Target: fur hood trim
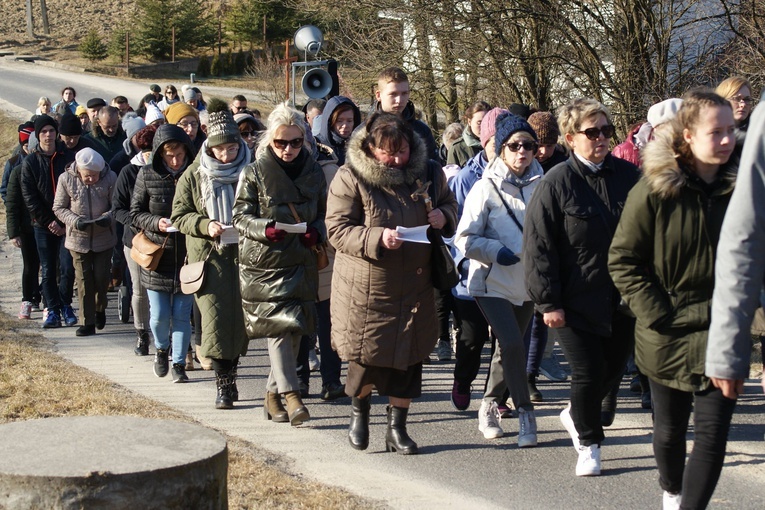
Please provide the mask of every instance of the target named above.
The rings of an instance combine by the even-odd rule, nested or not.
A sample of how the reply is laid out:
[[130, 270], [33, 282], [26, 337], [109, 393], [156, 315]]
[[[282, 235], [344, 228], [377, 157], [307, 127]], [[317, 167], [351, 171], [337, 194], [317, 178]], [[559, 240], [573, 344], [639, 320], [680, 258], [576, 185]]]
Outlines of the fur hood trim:
[[346, 161], [351, 170], [359, 180], [372, 187], [387, 189], [403, 184], [411, 185], [418, 179], [424, 179], [427, 174], [427, 167], [428, 161], [425, 144], [417, 133], [413, 133], [413, 142], [411, 148], [409, 161], [404, 169], [391, 168], [378, 161], [373, 157], [368, 156], [361, 145], [368, 134], [366, 128], [356, 130], [348, 143]]
[[[643, 175], [651, 192], [663, 199], [674, 198], [678, 196], [682, 188], [688, 185], [688, 175], [679, 165], [676, 155], [672, 147], [672, 133], [668, 132], [655, 133], [655, 139], [647, 144], [645, 148], [641, 151]], [[722, 166], [723, 179], [731, 185], [735, 183], [737, 164], [733, 161], [736, 157], [732, 155], [728, 162]]]

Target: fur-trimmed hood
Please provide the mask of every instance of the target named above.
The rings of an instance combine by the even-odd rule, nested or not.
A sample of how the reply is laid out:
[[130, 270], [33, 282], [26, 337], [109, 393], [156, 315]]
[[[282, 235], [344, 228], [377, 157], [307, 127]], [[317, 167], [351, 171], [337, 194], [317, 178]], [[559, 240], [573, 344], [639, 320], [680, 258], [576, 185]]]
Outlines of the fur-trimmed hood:
[[[651, 192], [664, 199], [677, 197], [683, 187], [688, 186], [688, 177], [687, 170], [682, 169], [678, 162], [677, 156], [672, 147], [672, 132], [667, 132], [655, 133], [655, 137], [641, 152], [643, 164], [642, 168], [644, 177]], [[735, 156], [731, 156], [727, 163], [721, 167], [722, 177], [731, 188], [735, 183], [738, 165]]]
[[424, 179], [427, 174], [428, 157], [425, 144], [417, 133], [413, 133], [409, 162], [404, 169], [390, 168], [367, 154], [362, 147], [363, 142], [367, 135], [367, 129], [363, 127], [354, 132], [348, 144], [346, 162], [358, 179], [369, 186], [380, 188], [391, 188], [404, 183], [411, 185], [418, 179]]

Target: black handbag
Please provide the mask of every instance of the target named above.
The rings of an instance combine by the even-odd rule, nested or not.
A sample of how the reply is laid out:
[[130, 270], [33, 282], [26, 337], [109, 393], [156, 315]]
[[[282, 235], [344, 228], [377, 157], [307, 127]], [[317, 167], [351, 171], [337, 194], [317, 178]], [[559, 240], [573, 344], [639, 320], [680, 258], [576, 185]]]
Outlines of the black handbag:
[[[455, 287], [458, 283], [460, 278], [456, 265], [449, 249], [444, 242], [440, 229], [433, 229], [432, 227], [427, 229], [427, 236], [431, 243], [431, 279], [435, 289], [441, 291], [448, 291]], [[438, 203], [438, 198], [435, 193], [435, 178], [432, 165], [428, 165], [428, 177], [431, 183], [431, 193], [433, 207], [437, 207]]]

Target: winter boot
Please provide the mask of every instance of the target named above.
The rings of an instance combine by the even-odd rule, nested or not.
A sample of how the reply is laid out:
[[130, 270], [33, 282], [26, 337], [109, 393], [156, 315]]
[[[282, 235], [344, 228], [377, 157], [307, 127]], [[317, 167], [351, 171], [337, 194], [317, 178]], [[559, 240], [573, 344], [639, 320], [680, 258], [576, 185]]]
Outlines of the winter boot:
[[387, 406], [387, 418], [388, 426], [386, 434], [386, 450], [389, 452], [396, 452], [403, 455], [418, 454], [418, 446], [409, 436], [406, 429], [406, 423], [408, 412], [408, 408], [404, 408], [392, 406]]
[[371, 401], [371, 394], [363, 398], [352, 397], [352, 411], [348, 434], [349, 442], [354, 449], [361, 450], [366, 450], [369, 442], [369, 428]]

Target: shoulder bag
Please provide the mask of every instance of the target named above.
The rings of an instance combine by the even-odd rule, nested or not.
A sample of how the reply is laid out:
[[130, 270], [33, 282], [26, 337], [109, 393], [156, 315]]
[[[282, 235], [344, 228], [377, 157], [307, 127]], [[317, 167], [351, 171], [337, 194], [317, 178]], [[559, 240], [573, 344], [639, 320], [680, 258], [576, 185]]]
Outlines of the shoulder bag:
[[[317, 267], [319, 271], [329, 266], [329, 257], [328, 257], [326, 241], [324, 241], [315, 245], [311, 248], [316, 256], [317, 260]], [[297, 224], [302, 222], [293, 204], [291, 203], [287, 203], [290, 209]]]
[[158, 266], [166, 245], [169, 235], [165, 237], [161, 246], [149, 240], [143, 231], [136, 234], [133, 238], [130, 253], [131, 259], [136, 262], [139, 266], [152, 271], [156, 270]]
[[180, 271], [179, 275], [181, 286], [181, 291], [185, 294], [193, 294], [199, 291], [202, 287], [204, 285], [206, 273], [206, 263], [214, 247], [214, 243], [210, 248], [206, 257], [200, 261], [192, 263], [188, 263], [188, 255], [186, 258], [185, 262]]

